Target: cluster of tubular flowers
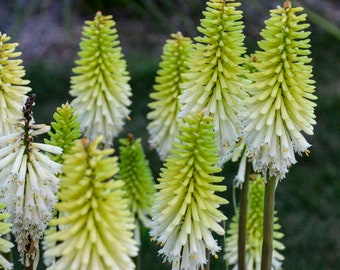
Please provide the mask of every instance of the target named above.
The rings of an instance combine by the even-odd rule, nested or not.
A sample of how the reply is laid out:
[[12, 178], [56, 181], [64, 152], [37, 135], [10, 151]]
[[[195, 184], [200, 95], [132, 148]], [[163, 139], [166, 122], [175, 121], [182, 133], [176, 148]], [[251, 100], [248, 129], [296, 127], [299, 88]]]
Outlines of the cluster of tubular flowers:
[[158, 251], [172, 264], [172, 269], [180, 269], [189, 270], [202, 269], [207, 262], [206, 252], [216, 255], [220, 248], [212, 234], [214, 232], [220, 235], [224, 235], [224, 229], [218, 224], [226, 218], [218, 208], [222, 204], [227, 204], [226, 200], [215, 194], [226, 190], [225, 185], [215, 185], [223, 181], [223, 177], [212, 175], [222, 170], [215, 165], [219, 160], [214, 130], [214, 119], [205, 115], [201, 112], [186, 115], [179, 127], [179, 132], [176, 136], [177, 140], [173, 142], [173, 146], [158, 180], [155, 204], [152, 209], [152, 228], [150, 234], [154, 240], [158, 242], [162, 248]]
[[[48, 144], [61, 147], [63, 149], [63, 153], [60, 155], [56, 155], [51, 157], [53, 160], [63, 164], [64, 160], [64, 155], [71, 154], [71, 150], [74, 144], [75, 140], [81, 138], [80, 124], [77, 120], [77, 116], [75, 113], [75, 108], [73, 108], [67, 103], [56, 109], [56, 111], [53, 116], [55, 122], [52, 122], [51, 125], [54, 130], [47, 132], [51, 139], [45, 139], [44, 142]], [[58, 229], [57, 226], [50, 226], [45, 230], [44, 235], [48, 235], [54, 232]], [[55, 258], [50, 257], [48, 258], [44, 257], [44, 261], [45, 265], [49, 265], [55, 261]], [[43, 250], [45, 250], [53, 245], [51, 242], [46, 242], [45, 239], [42, 243]], [[59, 214], [56, 210], [53, 216], [58, 216]]]
[[30, 82], [21, 78], [26, 74], [24, 68], [21, 64], [22, 60], [16, 58], [21, 55], [21, 52], [14, 52], [19, 43], [8, 43], [10, 37], [0, 32], [0, 117], [0, 136], [15, 132], [15, 121], [21, 117], [21, 109], [26, 98], [28, 97], [26, 95], [32, 88], [25, 86]]
[[[262, 241], [263, 237], [263, 221], [264, 199], [265, 187], [264, 178], [259, 174], [254, 174], [249, 181], [249, 188], [247, 216], [246, 233], [247, 244], [246, 247], [246, 270], [260, 270], [261, 264]], [[237, 248], [238, 244], [238, 218], [236, 214], [232, 219], [230, 226], [227, 232], [226, 243], [226, 253], [225, 257], [229, 265], [234, 265], [233, 270], [237, 270], [238, 256], [238, 252]], [[281, 227], [278, 222], [278, 218], [274, 217], [273, 247], [272, 270], [280, 270], [284, 258], [279, 251], [284, 249], [284, 245], [280, 241], [284, 234], [279, 231]]]
[[151, 214], [151, 208], [154, 202], [154, 196], [155, 190], [152, 173], [148, 161], [145, 156], [140, 139], [135, 140], [131, 137], [124, 139], [120, 139], [120, 161], [119, 168], [120, 166], [119, 178], [125, 183], [122, 190], [125, 190], [125, 196], [128, 200], [129, 207], [130, 211], [135, 218], [142, 221], [146, 227], [150, 225], [149, 217]]
[[98, 11], [93, 21], [86, 21], [82, 34], [83, 37], [80, 46], [81, 51], [79, 53], [80, 59], [75, 62], [76, 66], [73, 70], [74, 76], [71, 77], [71, 86], [70, 95], [76, 98], [70, 103], [76, 109], [84, 136], [90, 138], [91, 141], [95, 139], [100, 135], [103, 135], [103, 141], [107, 147], [113, 145], [113, 139], [120, 131], [130, 111], [127, 107], [130, 105], [131, 88], [128, 82], [130, 78], [126, 69], [126, 63], [123, 57], [118, 39], [117, 31], [115, 28], [115, 23], [111, 16], [104, 16]]
[[[9, 214], [5, 212], [1, 212], [0, 215], [0, 268], [2, 269], [9, 270], [13, 268], [13, 264], [6, 259], [3, 255], [3, 253], [9, 253], [14, 245], [2, 236], [10, 232], [12, 224], [3, 222], [5, 220], [9, 218], [10, 216]], [[2, 204], [0, 204], [0, 210], [2, 211], [6, 207]]]
[[178, 97], [182, 92], [181, 84], [185, 81], [183, 74], [188, 71], [187, 61], [189, 58], [192, 47], [192, 42], [190, 38], [184, 36], [180, 32], [171, 35], [171, 39], [168, 39], [163, 48], [162, 60], [155, 80], [154, 91], [149, 96], [154, 100], [147, 105], [153, 110], [146, 116], [152, 121], [147, 126], [150, 136], [149, 142], [152, 147], [155, 147], [161, 159], [165, 160], [173, 141], [178, 128], [178, 122], [180, 121], [178, 117], [179, 107]]
[[59, 180], [55, 175], [60, 172], [61, 168], [60, 164], [53, 161], [44, 152], [58, 155], [62, 153], [62, 149], [56, 146], [33, 142], [34, 137], [49, 131], [50, 127], [42, 124], [37, 126], [34, 122], [31, 111], [34, 99], [29, 96], [23, 109], [23, 116], [16, 126], [17, 131], [4, 136], [0, 137], [0, 202], [5, 204], [10, 215], [9, 221], [13, 224], [12, 231], [15, 236], [23, 263], [27, 260], [36, 260], [37, 253], [39, 249], [39, 241], [52, 215], [52, 209], [57, 201], [56, 194], [58, 190]]
[[60, 201], [56, 206], [60, 216], [51, 220], [50, 225], [58, 226], [59, 230], [46, 236], [45, 240], [47, 249], [43, 256], [50, 258], [56, 258], [56, 260], [48, 269], [62, 270], [67, 269], [126, 270], [135, 269], [131, 256], [137, 256], [138, 249], [132, 233], [134, 228], [133, 219], [128, 209], [128, 203], [124, 196], [122, 188], [124, 182], [120, 180], [113, 180], [112, 177], [119, 172], [117, 157], [109, 157], [115, 151], [111, 149], [99, 150], [98, 145], [103, 141], [101, 136], [91, 143], [87, 138], [75, 141], [75, 145], [71, 148], [72, 154], [64, 155], [63, 173], [61, 177], [61, 190], [59, 194]]
[[201, 25], [197, 30], [204, 35], [196, 38], [193, 47], [193, 51], [188, 62], [189, 70], [183, 77], [188, 81], [182, 84], [183, 92], [179, 98], [181, 105], [180, 117], [191, 111], [197, 111], [207, 108], [215, 119], [215, 126], [217, 141], [221, 163], [225, 162], [231, 157], [235, 144], [239, 141], [243, 127], [238, 115], [240, 110], [240, 104], [245, 95], [243, 85], [249, 83], [240, 75], [244, 75], [245, 71], [242, 65], [244, 60], [242, 56], [246, 50], [244, 43], [244, 35], [242, 31], [244, 27], [242, 20], [242, 11], [237, 9], [241, 4], [230, 0], [209, 0], [204, 14], [205, 18], [201, 20]]
[[311, 101], [315, 99], [312, 72], [310, 53], [310, 46], [308, 37], [310, 32], [304, 31], [309, 25], [305, 22], [306, 14], [297, 15], [303, 8], [292, 8], [289, 1], [286, 1], [284, 6], [271, 10], [270, 17], [266, 22], [266, 27], [261, 33], [263, 40], [259, 42], [259, 47], [264, 51], [257, 51], [252, 64], [257, 70], [246, 76], [254, 82], [248, 88], [250, 97], [246, 99], [246, 109], [242, 114], [244, 121], [246, 137], [245, 141], [248, 146], [249, 154], [252, 159], [254, 169], [260, 171], [265, 175], [273, 176], [277, 179], [282, 179], [292, 164], [296, 163], [295, 152], [300, 153], [304, 152], [308, 153], [307, 149], [310, 145], [302, 135], [302, 131], [309, 135], [313, 135], [313, 125], [316, 124], [314, 111], [315, 103]]

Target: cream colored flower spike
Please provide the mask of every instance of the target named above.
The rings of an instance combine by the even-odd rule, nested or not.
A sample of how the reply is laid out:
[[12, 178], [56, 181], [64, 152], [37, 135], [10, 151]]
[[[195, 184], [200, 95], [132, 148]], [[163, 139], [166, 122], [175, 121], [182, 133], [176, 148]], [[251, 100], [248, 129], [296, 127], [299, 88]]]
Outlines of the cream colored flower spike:
[[59, 180], [56, 176], [61, 170], [61, 165], [51, 160], [44, 152], [59, 155], [62, 151], [60, 147], [39, 143], [33, 141], [35, 136], [48, 132], [50, 127], [42, 124], [38, 125], [33, 123], [32, 111], [32, 107], [34, 103], [34, 95], [31, 95], [27, 100], [22, 111], [23, 116], [16, 126], [17, 131], [4, 136], [0, 137], [0, 202], [5, 204], [10, 215], [10, 222], [13, 223], [12, 231], [15, 236], [22, 263], [29, 265], [39, 260], [39, 242], [48, 223], [52, 216], [52, 210], [57, 200], [56, 194], [58, 190]]
[[188, 62], [189, 71], [183, 75], [187, 82], [182, 84], [183, 89], [183, 93], [179, 98], [181, 105], [180, 117], [186, 115], [190, 112], [196, 112], [206, 108], [212, 115], [215, 119], [215, 129], [221, 165], [231, 158], [235, 145], [240, 139], [243, 127], [238, 115], [242, 108], [242, 101], [246, 95], [243, 87], [248, 81], [244, 79], [245, 70], [242, 66], [244, 59], [242, 56], [246, 50], [244, 43], [244, 35], [242, 31], [244, 27], [242, 20], [242, 11], [238, 9], [241, 4], [232, 0], [223, 1], [219, 0], [211, 0], [207, 2], [207, 10], [203, 13], [205, 17], [201, 21], [201, 25], [197, 30], [204, 35], [195, 38], [194, 49]]
[[214, 175], [222, 170], [216, 164], [219, 160], [213, 128], [213, 118], [205, 116], [202, 112], [186, 115], [179, 127], [179, 132], [177, 136], [178, 141], [173, 142], [173, 146], [161, 172], [157, 189], [155, 204], [152, 209], [153, 216], [151, 234], [152, 238], [160, 244], [159, 253], [164, 256], [164, 260], [172, 264], [172, 269], [189, 270], [195, 270], [202, 269], [207, 262], [207, 253], [217, 256], [217, 252], [221, 249], [213, 235], [213, 232], [224, 236], [224, 230], [221, 226], [221, 221], [227, 219], [218, 208], [227, 201], [214, 193], [226, 191], [226, 186], [217, 184], [223, 182], [223, 177]]
[[126, 69], [126, 63], [123, 56], [112, 16], [104, 16], [98, 11], [93, 21], [87, 21], [82, 33], [83, 37], [80, 44], [81, 51], [79, 53], [80, 59], [75, 62], [76, 66], [73, 70], [74, 76], [71, 77], [71, 86], [70, 95], [76, 98], [70, 103], [75, 108], [84, 136], [90, 138], [91, 141], [95, 140], [99, 135], [103, 135], [103, 141], [106, 146], [112, 146], [114, 137], [118, 135], [122, 128], [130, 112], [127, 107], [132, 103], [129, 98], [131, 95], [131, 88], [128, 82], [130, 78]]
[[184, 37], [181, 33], [171, 34], [171, 39], [168, 39], [163, 48], [162, 61], [155, 80], [154, 90], [149, 96], [154, 100], [147, 105], [152, 111], [148, 113], [147, 118], [152, 121], [147, 126], [150, 136], [149, 142], [152, 147], [156, 148], [161, 160], [165, 160], [171, 147], [173, 141], [178, 130], [178, 125], [180, 121], [178, 114], [180, 109], [178, 98], [182, 91], [181, 84], [186, 81], [183, 76], [184, 73], [188, 71], [188, 67], [187, 62], [190, 56], [192, 46], [192, 42], [190, 38]]
[[304, 9], [299, 7], [293, 9], [287, 0], [284, 7], [278, 7], [270, 12], [270, 17], [266, 22], [266, 27], [261, 33], [263, 40], [259, 42], [259, 46], [262, 50], [255, 53], [253, 66], [258, 70], [247, 75], [253, 82], [248, 88], [250, 96], [246, 101], [246, 111], [241, 115], [244, 120], [246, 141], [250, 155], [253, 161], [254, 169], [279, 179], [284, 178], [290, 166], [296, 162], [295, 152], [300, 153], [305, 152], [308, 156], [310, 145], [304, 137], [302, 133], [313, 135], [313, 127], [316, 123], [314, 109], [316, 105], [312, 100], [318, 99], [314, 94], [315, 82], [312, 78], [312, 70], [310, 54], [310, 46], [308, 37], [311, 33], [304, 30], [310, 25], [305, 23], [306, 14], [297, 15]]
[[111, 149], [100, 150], [98, 147], [102, 140], [102, 135], [92, 143], [86, 138], [76, 141], [71, 150], [72, 154], [65, 155], [61, 188], [59, 195], [60, 201], [55, 207], [59, 212], [59, 217], [51, 221], [51, 226], [58, 226], [58, 231], [53, 232], [45, 237], [45, 261], [53, 262], [54, 257], [57, 260], [46, 269], [53, 270], [77, 269], [88, 270], [130, 270], [136, 268], [131, 258], [137, 255], [138, 250], [136, 242], [133, 238], [134, 220], [128, 209], [128, 203], [122, 188], [124, 182], [120, 180], [113, 180], [112, 177], [119, 172], [117, 157], [109, 156], [115, 151]]

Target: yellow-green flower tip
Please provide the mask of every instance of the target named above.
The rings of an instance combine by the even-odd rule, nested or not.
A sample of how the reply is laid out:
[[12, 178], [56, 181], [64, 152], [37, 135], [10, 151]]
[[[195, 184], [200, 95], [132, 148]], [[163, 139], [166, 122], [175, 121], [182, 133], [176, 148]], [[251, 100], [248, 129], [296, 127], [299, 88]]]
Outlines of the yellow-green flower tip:
[[81, 51], [79, 53], [80, 59], [75, 62], [76, 66], [73, 70], [74, 76], [71, 77], [71, 86], [70, 95], [76, 98], [70, 103], [76, 110], [84, 136], [90, 138], [91, 142], [100, 135], [103, 135], [103, 141], [106, 146], [111, 146], [113, 143], [113, 139], [121, 130], [130, 111], [128, 107], [131, 103], [129, 98], [131, 95], [131, 88], [128, 82], [130, 78], [126, 69], [126, 63], [123, 56], [115, 27], [115, 23], [111, 16], [104, 16], [98, 11], [93, 21], [86, 21], [84, 28], [82, 33], [83, 37], [80, 44]]
[[77, 116], [75, 113], [75, 108], [72, 108], [67, 102], [66, 104], [62, 104], [62, 106], [57, 108], [57, 110], [54, 114], [53, 117], [56, 122], [52, 122], [51, 125], [55, 132], [49, 131], [48, 133], [51, 139], [45, 139], [45, 143], [61, 147], [63, 150], [63, 154], [55, 157], [54, 160], [60, 163], [63, 163], [63, 155], [70, 153], [71, 148], [74, 144], [75, 140], [80, 138], [81, 134], [80, 128], [80, 124], [77, 120]]
[[161, 244], [160, 253], [177, 269], [195, 269], [202, 268], [207, 261], [206, 250], [215, 255], [220, 249], [211, 232], [223, 235], [224, 231], [219, 223], [227, 218], [218, 209], [221, 204], [227, 204], [225, 200], [214, 193], [227, 190], [225, 186], [215, 184], [223, 181], [223, 177], [212, 175], [222, 170], [215, 165], [219, 160], [214, 131], [214, 119], [201, 112], [188, 114], [179, 125], [179, 132], [164, 166], [160, 175], [155, 204], [152, 209], [153, 217], [151, 235], [153, 239]]
[[309, 26], [306, 22], [306, 14], [297, 15], [304, 9], [299, 7], [293, 8], [287, 2], [284, 7], [278, 7], [270, 12], [270, 17], [266, 22], [266, 27], [261, 33], [263, 40], [259, 41], [259, 46], [262, 50], [255, 53], [256, 60], [252, 64], [257, 70], [246, 76], [254, 82], [247, 88], [250, 96], [246, 101], [246, 110], [241, 114], [244, 120], [246, 141], [252, 159], [254, 168], [262, 173], [282, 179], [292, 164], [296, 163], [295, 152], [301, 153], [306, 151], [310, 145], [301, 133], [303, 132], [309, 135], [313, 135], [313, 127], [316, 123], [314, 109], [316, 105], [313, 101], [317, 98], [314, 94], [314, 85], [310, 55], [309, 32], [304, 30]]
[[154, 100], [148, 104], [148, 105], [152, 111], [148, 113], [147, 118], [152, 121], [148, 124], [147, 128], [150, 134], [149, 144], [153, 147], [155, 147], [161, 159], [165, 160], [173, 141], [176, 131], [177, 133], [179, 120], [178, 116], [179, 108], [178, 97], [182, 92], [181, 84], [186, 81], [183, 77], [183, 75], [188, 69], [187, 61], [189, 58], [192, 47], [192, 42], [190, 38], [184, 36], [179, 32], [171, 35], [171, 39], [168, 39], [163, 48], [162, 60], [155, 80], [154, 91], [149, 96]]
[[[61, 201], [55, 206], [59, 213], [59, 217], [52, 220], [50, 224], [58, 227], [60, 231], [55, 231], [45, 237], [47, 249], [45, 253], [46, 261], [53, 262], [47, 269], [81, 269], [88, 270], [92, 269], [105, 270], [119, 269], [127, 270], [136, 268], [131, 257], [136, 256], [138, 251], [136, 243], [133, 238], [134, 220], [128, 208], [128, 203], [122, 188], [124, 182], [120, 180], [112, 180], [113, 176], [119, 172], [117, 157], [110, 156], [115, 150], [107, 149], [102, 150], [97, 148], [104, 138], [99, 137], [91, 143], [89, 139], [85, 138], [76, 141], [71, 150], [72, 154], [66, 154], [63, 167], [61, 190], [59, 196]], [[53, 258], [57, 258], [54, 263]]]
[[243, 86], [249, 82], [244, 77], [246, 71], [242, 66], [244, 59], [242, 56], [245, 52], [243, 28], [242, 15], [242, 11], [238, 9], [240, 3], [230, 0], [226, 1], [216, 0], [209, 0], [204, 14], [204, 19], [201, 20], [201, 26], [197, 29], [203, 36], [196, 37], [193, 51], [188, 61], [189, 71], [183, 75], [187, 82], [182, 83], [183, 91], [179, 98], [181, 105], [181, 111], [179, 115], [183, 116], [192, 111], [198, 111], [205, 108], [212, 114], [215, 119], [215, 127], [220, 159], [221, 164], [230, 159], [233, 152], [235, 144], [240, 140], [240, 134], [244, 128], [238, 116], [245, 93]]

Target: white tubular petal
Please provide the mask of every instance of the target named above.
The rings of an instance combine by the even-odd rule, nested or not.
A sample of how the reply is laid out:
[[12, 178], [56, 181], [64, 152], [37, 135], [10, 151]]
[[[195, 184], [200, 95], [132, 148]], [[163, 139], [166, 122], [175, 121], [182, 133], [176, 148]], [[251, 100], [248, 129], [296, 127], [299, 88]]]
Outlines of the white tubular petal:
[[11, 173], [15, 173], [18, 174], [19, 170], [23, 160], [23, 156], [25, 149], [25, 148], [23, 145], [22, 148], [21, 146], [17, 152], [15, 160], [12, 167]]
[[14, 142], [19, 138], [21, 137], [21, 132], [14, 132], [16, 133], [11, 133], [7, 135], [3, 136], [0, 137], [0, 146], [1, 146], [13, 143]]
[[240, 186], [242, 187], [243, 182], [244, 184], [245, 170], [246, 172], [247, 155], [246, 151], [245, 151], [242, 157], [239, 165], [238, 172], [235, 178], [236, 185], [237, 187]]
[[16, 156], [16, 155], [17, 154], [13, 153], [0, 160], [0, 170], [7, 169], [7, 167], [10, 167], [11, 163], [15, 160]]
[[39, 163], [39, 165], [40, 165], [46, 169], [56, 174], [60, 172], [61, 170], [61, 164], [57, 163], [53, 161], [47, 156], [35, 150], [35, 151], [32, 152], [34, 157]]
[[30, 135], [35, 136], [46, 133], [49, 131], [50, 131], [50, 126], [42, 124], [38, 125], [32, 125], [31, 127], [32, 129], [39, 128], [30, 132]]
[[41, 143], [33, 143], [32, 146], [37, 148], [43, 151], [44, 151], [54, 154], [58, 155], [62, 154], [62, 148], [61, 148], [57, 146], [50, 145]]

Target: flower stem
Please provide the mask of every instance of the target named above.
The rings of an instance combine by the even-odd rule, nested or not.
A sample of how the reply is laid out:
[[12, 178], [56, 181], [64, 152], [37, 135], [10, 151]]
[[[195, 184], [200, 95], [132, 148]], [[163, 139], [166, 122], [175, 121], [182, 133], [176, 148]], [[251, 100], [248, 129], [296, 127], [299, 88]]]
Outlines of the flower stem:
[[[135, 216], [135, 222], [136, 226], [135, 231], [135, 235], [134, 237], [138, 244], [141, 249], [141, 244], [140, 227], [140, 223], [137, 216]], [[133, 258], [134, 263], [136, 267], [136, 270], [140, 270], [142, 269], [141, 264], [141, 251], [139, 251], [136, 257]]]
[[267, 182], [265, 186], [265, 197], [264, 206], [263, 229], [263, 234], [262, 251], [261, 266], [261, 270], [271, 270], [272, 266], [273, 241], [273, 231], [274, 219], [275, 197], [275, 192], [277, 180], [275, 176], [267, 177]]
[[249, 180], [251, 165], [248, 161], [246, 167], [244, 178], [244, 181], [242, 185], [240, 199], [239, 217], [238, 236], [238, 269], [241, 270], [246, 270], [246, 244], [247, 222], [247, 216], [248, 198], [248, 194]]
[[29, 237], [29, 241], [26, 247], [26, 249], [24, 255], [24, 269], [27, 270], [35, 270], [37, 267], [35, 259], [35, 256], [39, 256], [39, 251], [36, 250], [34, 240], [33, 242], [30, 236], [27, 237]]
[[206, 270], [210, 270], [210, 263], [211, 259], [210, 252], [207, 248], [206, 251], [207, 262], [204, 268]]

